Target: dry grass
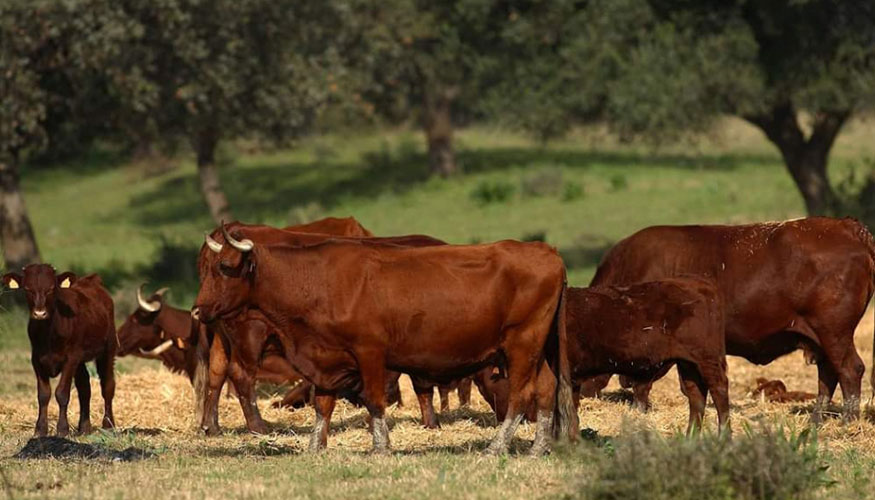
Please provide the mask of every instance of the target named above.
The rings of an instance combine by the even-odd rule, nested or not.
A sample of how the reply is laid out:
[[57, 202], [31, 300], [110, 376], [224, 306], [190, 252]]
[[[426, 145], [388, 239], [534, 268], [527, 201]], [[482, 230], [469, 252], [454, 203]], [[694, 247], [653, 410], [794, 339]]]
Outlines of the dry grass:
[[[394, 456], [374, 458], [366, 453], [371, 446], [363, 411], [344, 402], [337, 405], [328, 452], [319, 456], [303, 455], [313, 418], [312, 409], [289, 411], [270, 408], [277, 394], [259, 401], [265, 419], [274, 423], [271, 436], [247, 435], [237, 401], [222, 397], [219, 421], [228, 432], [217, 438], [203, 438], [193, 429], [191, 388], [187, 380], [143, 361], [125, 361], [118, 382], [115, 411], [122, 431], [79, 438], [116, 448], [138, 446], [158, 451], [159, 458], [136, 464], [107, 464], [50, 460], [24, 462], [7, 458], [0, 459], [6, 492], [14, 496], [76, 496], [91, 488], [97, 497], [133, 496], [146, 497], [167, 493], [153, 479], [161, 477], [174, 482], [173, 495], [182, 498], [205, 498], [229, 495], [252, 497], [293, 496], [356, 497], [404, 497], [414, 494], [428, 498], [447, 494], [474, 498], [501, 494], [515, 497], [548, 496], [565, 494], [584, 464], [567, 457], [494, 459], [479, 453], [494, 433], [494, 418], [476, 390], [472, 408], [460, 410], [453, 394], [450, 413], [441, 415], [442, 429], [430, 432], [419, 425], [419, 411], [408, 379], [401, 378], [405, 407], [392, 407], [389, 412]], [[807, 426], [812, 403], [769, 404], [748, 394], [758, 376], [783, 379], [789, 389], [816, 392], [816, 369], [805, 364], [799, 352], [765, 367], [757, 367], [737, 358], [729, 358], [733, 425], [737, 431], [747, 424], [776, 423], [799, 431]], [[628, 408], [614, 380], [604, 400], [584, 400], [580, 411], [581, 425], [608, 436], [617, 435], [623, 425], [639, 423], [670, 436], [685, 428], [688, 408], [673, 373], [655, 385], [652, 395], [654, 410], [645, 416]], [[870, 418], [845, 426], [837, 418], [828, 420], [818, 432], [822, 448], [832, 456], [856, 456], [869, 465], [875, 462], [875, 426]], [[15, 391], [0, 402], [0, 456], [9, 457], [23, 445], [31, 435], [37, 405], [30, 386], [27, 392]], [[868, 365], [863, 395], [869, 395], [868, 370], [872, 354], [873, 311], [869, 310], [857, 330], [857, 348]], [[513, 455], [524, 453], [535, 427], [523, 424], [513, 447]], [[92, 421], [96, 423], [102, 411], [97, 380], [93, 380]], [[22, 353], [5, 352], [2, 361], [18, 366]], [[707, 416], [709, 428], [716, 426], [716, 413], [710, 407]], [[78, 404], [71, 403], [71, 423], [78, 419]], [[50, 423], [57, 417], [54, 401], [50, 406]], [[841, 465], [835, 470], [848, 471], [853, 467]]]

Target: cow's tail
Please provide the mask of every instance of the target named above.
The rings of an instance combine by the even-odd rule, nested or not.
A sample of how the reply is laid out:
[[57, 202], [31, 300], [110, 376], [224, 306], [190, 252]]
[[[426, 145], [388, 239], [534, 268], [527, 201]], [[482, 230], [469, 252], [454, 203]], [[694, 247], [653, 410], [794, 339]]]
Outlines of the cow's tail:
[[199, 321], [192, 318], [191, 325], [191, 334], [190, 339], [195, 340], [195, 357], [194, 370], [192, 376], [192, 384], [193, 388], [195, 425], [199, 428], [202, 426], [207, 398], [209, 361], [210, 351], [210, 340], [208, 337], [208, 329]]
[[553, 433], [554, 439], [562, 439], [565, 435], [571, 442], [577, 439], [579, 425], [577, 411], [575, 404], [571, 382], [571, 370], [567, 349], [568, 344], [566, 326], [566, 305], [567, 281], [563, 275], [562, 290], [554, 322], [557, 342], [556, 354], [558, 358], [554, 364], [557, 369], [557, 376], [556, 403], [553, 422]]

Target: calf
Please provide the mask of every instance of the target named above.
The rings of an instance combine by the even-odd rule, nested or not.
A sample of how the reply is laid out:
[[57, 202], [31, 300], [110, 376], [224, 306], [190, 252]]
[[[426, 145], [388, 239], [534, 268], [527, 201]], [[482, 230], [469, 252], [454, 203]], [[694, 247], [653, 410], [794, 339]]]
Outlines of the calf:
[[[728, 425], [728, 389], [723, 331], [724, 315], [721, 297], [712, 283], [697, 279], [676, 278], [667, 280], [619, 287], [568, 288], [566, 316], [568, 362], [576, 391], [580, 391], [582, 385], [606, 382], [604, 375], [619, 373], [634, 381], [648, 381], [676, 363], [681, 377], [681, 389], [690, 401], [689, 431], [700, 426], [704, 412], [707, 393], [711, 392], [717, 410], [720, 427]], [[507, 405], [508, 383], [499, 371], [474, 379], [500, 419], [505, 415]], [[530, 407], [529, 418], [534, 416]]]
[[682, 390], [690, 402], [689, 430], [700, 427], [705, 408], [706, 396], [710, 391], [716, 407], [720, 427], [728, 425], [729, 404], [723, 331], [724, 317], [722, 298], [713, 283], [698, 279], [677, 278], [622, 287], [569, 288], [567, 298], [568, 355], [573, 377], [578, 382], [594, 376], [618, 373], [639, 381], [649, 381], [667, 366], [677, 364]]
[[39, 412], [35, 430], [36, 436], [44, 436], [48, 433], [47, 408], [51, 392], [50, 378], [61, 375], [54, 395], [60, 408], [56, 433], [61, 437], [69, 434], [67, 411], [71, 390], [71, 384], [75, 380], [80, 406], [79, 433], [91, 432], [90, 415], [90, 379], [85, 363], [95, 359], [100, 380], [105, 409], [102, 425], [107, 429], [115, 426], [112, 408], [115, 385], [113, 367], [117, 344], [113, 315], [113, 303], [97, 274], [79, 278], [71, 272], [57, 274], [51, 266], [44, 264], [33, 264], [23, 268], [23, 274], [7, 273], [2, 278], [4, 284], [11, 289], [24, 289], [30, 312], [28, 334], [32, 349], [31, 361], [37, 381]]

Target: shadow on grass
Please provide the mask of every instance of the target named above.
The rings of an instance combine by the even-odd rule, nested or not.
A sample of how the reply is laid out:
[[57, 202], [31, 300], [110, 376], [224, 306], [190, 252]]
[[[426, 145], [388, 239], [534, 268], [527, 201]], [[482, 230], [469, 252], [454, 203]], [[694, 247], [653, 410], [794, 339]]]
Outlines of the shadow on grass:
[[[427, 157], [423, 154], [401, 146], [397, 151], [384, 150], [365, 153], [360, 162], [340, 162], [279, 159], [275, 161], [260, 162], [258, 166], [224, 169], [221, 173], [223, 185], [236, 217], [247, 222], [260, 222], [271, 216], [286, 213], [292, 208], [316, 202], [328, 210], [347, 198], [374, 198], [385, 192], [403, 193], [428, 179]], [[652, 166], [690, 170], [733, 170], [743, 163], [774, 164], [774, 158], [764, 155], [649, 155], [627, 152], [610, 152], [569, 149], [545, 149], [537, 147], [489, 148], [459, 151], [457, 158], [463, 171], [470, 174], [496, 171], [535, 164], [542, 164], [587, 169], [597, 165], [620, 166]], [[138, 221], [145, 226], [155, 227], [194, 218], [207, 221], [195, 174], [184, 177], [173, 177], [152, 191], [133, 197], [130, 205], [137, 210]]]

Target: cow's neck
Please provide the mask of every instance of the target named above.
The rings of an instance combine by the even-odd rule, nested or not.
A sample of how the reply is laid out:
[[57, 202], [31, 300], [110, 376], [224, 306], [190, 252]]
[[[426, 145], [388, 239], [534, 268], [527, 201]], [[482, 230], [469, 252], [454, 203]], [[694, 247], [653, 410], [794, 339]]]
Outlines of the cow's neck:
[[252, 289], [250, 305], [262, 311], [269, 320], [278, 326], [287, 325], [303, 318], [305, 314], [321, 309], [324, 304], [323, 297], [326, 289], [324, 260], [311, 251], [302, 250], [293, 252], [285, 252], [279, 256], [266, 251], [259, 258], [256, 278]]

